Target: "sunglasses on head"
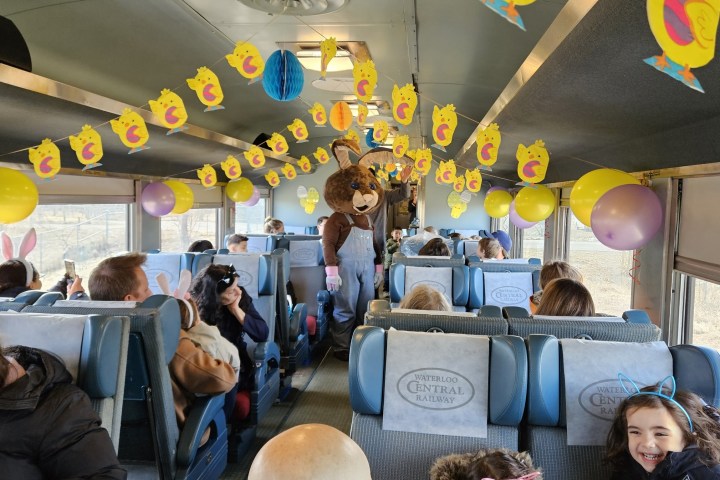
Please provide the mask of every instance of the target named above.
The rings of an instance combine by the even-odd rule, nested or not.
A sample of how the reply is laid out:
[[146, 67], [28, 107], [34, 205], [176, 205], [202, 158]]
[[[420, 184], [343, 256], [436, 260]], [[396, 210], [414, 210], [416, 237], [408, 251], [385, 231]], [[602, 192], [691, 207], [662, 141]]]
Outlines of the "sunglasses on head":
[[233, 265], [229, 265], [227, 271], [223, 277], [218, 281], [217, 286], [217, 292], [220, 293], [224, 292], [227, 289], [233, 284], [235, 278], [239, 276], [236, 271], [235, 267]]

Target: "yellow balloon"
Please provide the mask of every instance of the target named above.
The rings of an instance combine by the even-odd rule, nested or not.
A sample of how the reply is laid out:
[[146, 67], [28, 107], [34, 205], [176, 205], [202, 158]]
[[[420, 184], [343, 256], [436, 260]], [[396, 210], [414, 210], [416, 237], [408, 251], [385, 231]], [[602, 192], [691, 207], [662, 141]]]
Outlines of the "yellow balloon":
[[484, 207], [489, 216], [493, 218], [501, 218], [509, 214], [510, 203], [513, 201], [512, 195], [508, 192], [503, 190], [496, 190], [486, 195], [484, 203]]
[[36, 186], [29, 177], [19, 171], [7, 168], [0, 167], [0, 223], [9, 224], [18, 222], [26, 218], [33, 212], [37, 205], [39, 200], [39, 194]]
[[173, 192], [175, 196], [175, 205], [173, 209], [170, 213], [173, 214], [182, 214], [187, 212], [192, 206], [194, 202], [194, 196], [193, 192], [187, 184], [176, 180], [168, 180], [164, 182]]
[[250, 199], [253, 193], [253, 185], [251, 181], [244, 177], [240, 177], [239, 179], [228, 183], [226, 187], [226, 195], [235, 202], [244, 202]]
[[536, 185], [534, 188], [529, 186], [522, 188], [515, 197], [515, 208], [518, 215], [525, 220], [532, 222], [538, 222], [547, 219], [554, 211], [556, 202], [555, 196], [551, 190], [542, 185]]
[[629, 184], [641, 184], [638, 180], [632, 176], [619, 170], [609, 169], [598, 169], [585, 174], [576, 181], [572, 189], [570, 196], [570, 207], [577, 219], [586, 226], [591, 226], [591, 216], [592, 210], [597, 201], [606, 193], [610, 190], [618, 186]]

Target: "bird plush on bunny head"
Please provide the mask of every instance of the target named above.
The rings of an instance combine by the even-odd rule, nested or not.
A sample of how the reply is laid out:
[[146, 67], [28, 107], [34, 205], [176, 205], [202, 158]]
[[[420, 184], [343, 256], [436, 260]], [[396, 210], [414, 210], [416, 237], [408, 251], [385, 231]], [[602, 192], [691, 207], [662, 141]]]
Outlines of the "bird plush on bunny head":
[[[332, 325], [333, 350], [336, 357], [343, 360], [348, 360], [351, 336], [356, 323], [363, 321], [368, 302], [374, 298], [375, 289], [383, 280], [383, 268], [380, 251], [373, 243], [373, 226], [367, 214], [380, 207], [383, 202], [384, 190], [371, 171], [364, 166], [351, 164], [350, 151], [360, 155], [359, 145], [355, 141], [343, 139], [335, 141], [332, 146], [333, 153], [341, 168], [327, 179], [323, 195], [327, 204], [334, 212], [329, 218], [324, 229], [322, 243], [327, 276], [326, 282], [334, 303], [334, 321]], [[371, 161], [372, 151], [361, 158], [363, 165]]]

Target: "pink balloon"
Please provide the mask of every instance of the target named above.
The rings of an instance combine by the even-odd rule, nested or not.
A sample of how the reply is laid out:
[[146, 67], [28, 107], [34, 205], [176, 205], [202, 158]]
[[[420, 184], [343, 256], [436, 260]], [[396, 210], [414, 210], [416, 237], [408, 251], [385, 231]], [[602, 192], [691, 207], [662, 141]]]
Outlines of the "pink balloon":
[[250, 207], [255, 206], [258, 202], [260, 198], [260, 193], [256, 187], [253, 187], [253, 192], [250, 198], [246, 202], [242, 202], [241, 205]]
[[617, 250], [633, 250], [641, 247], [648, 243], [661, 227], [663, 220], [663, 213], [660, 201], [655, 193], [650, 189], [641, 185], [629, 184], [616, 187], [605, 193], [596, 203], [592, 210], [591, 217], [591, 224], [592, 230], [596, 237], [602, 244]]
[[143, 190], [141, 194], [141, 203], [144, 210], [149, 214], [156, 217], [167, 215], [172, 211], [175, 205], [175, 196], [171, 188], [162, 182], [155, 182], [147, 185]]
[[507, 189], [499, 186], [494, 186], [490, 188], [487, 190], [486, 195], [494, 191], [500, 190], [503, 191], [507, 191]]
[[517, 228], [524, 229], [529, 228], [537, 224], [539, 222], [530, 222], [524, 219], [516, 212], [515, 207], [515, 200], [513, 200], [510, 205], [509, 212], [509, 218], [510, 222], [514, 224]]

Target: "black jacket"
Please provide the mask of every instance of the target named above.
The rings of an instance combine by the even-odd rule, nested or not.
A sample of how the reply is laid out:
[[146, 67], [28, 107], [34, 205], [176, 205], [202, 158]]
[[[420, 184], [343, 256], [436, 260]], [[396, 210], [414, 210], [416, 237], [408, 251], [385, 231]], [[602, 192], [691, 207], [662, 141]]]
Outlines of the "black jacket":
[[92, 408], [88, 397], [82, 390], [71, 384], [72, 377], [59, 359], [44, 351], [26, 347], [10, 347], [1, 353], [16, 358], [28, 373], [15, 382], [0, 389], [0, 471], [3, 478], [28, 480], [43, 479], [126, 479], [127, 473], [120, 466], [108, 433], [101, 425], [101, 421]]
[[641, 466], [628, 455], [626, 462], [627, 468], [618, 468], [614, 472], [610, 480], [632, 480], [636, 479], [649, 480], [720, 480], [720, 465], [709, 467], [701, 462], [701, 451], [694, 445], [690, 445], [681, 452], [672, 452], [650, 473], [646, 472]]

